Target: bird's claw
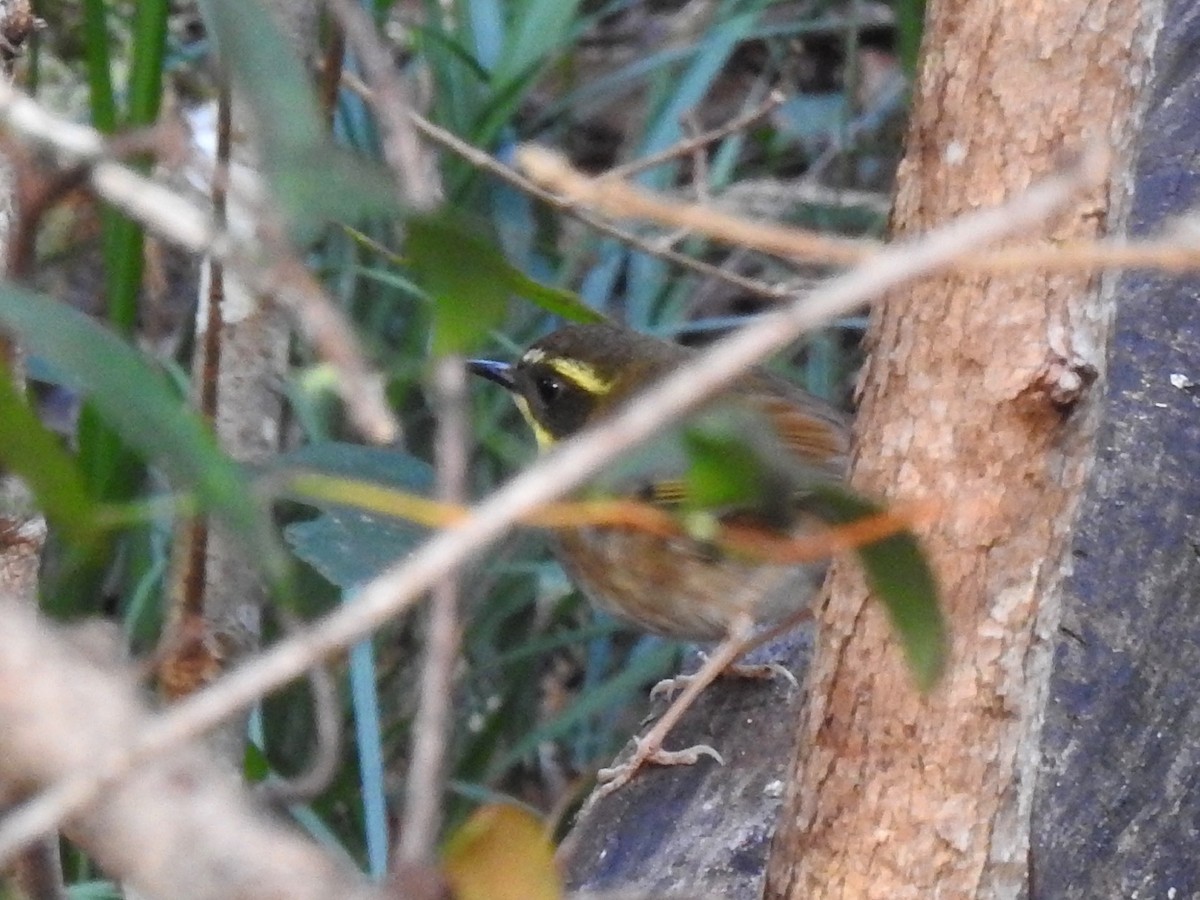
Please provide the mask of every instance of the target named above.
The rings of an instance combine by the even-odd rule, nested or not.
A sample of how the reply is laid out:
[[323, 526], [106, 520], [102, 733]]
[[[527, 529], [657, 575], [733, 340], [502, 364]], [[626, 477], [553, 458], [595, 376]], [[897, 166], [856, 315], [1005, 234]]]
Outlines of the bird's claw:
[[779, 678], [787, 681], [793, 689], [799, 689], [799, 684], [794, 674], [787, 668], [779, 663], [767, 663], [765, 664], [733, 664], [722, 673], [723, 677], [737, 677], [753, 679], [769, 680]]
[[638, 737], [635, 741], [635, 751], [628, 761], [612, 767], [600, 769], [597, 773], [598, 786], [595, 791], [592, 800], [597, 800], [617, 790], [629, 782], [644, 765], [674, 766], [679, 765], [694, 765], [704, 756], [710, 757], [720, 765], [724, 765], [725, 761], [716, 749], [706, 744], [699, 744], [677, 751], [668, 751], [659, 746], [654, 746], [644, 739]]
[[[743, 678], [759, 680], [783, 679], [794, 689], [799, 689], [799, 684], [794, 674], [782, 664], [777, 663], [755, 664], [746, 664], [734, 663], [721, 672], [721, 678]], [[679, 675], [672, 678], [660, 680], [651, 689], [649, 695], [652, 700], [662, 697], [669, 701], [677, 693], [685, 688], [693, 679], [693, 675]]]
[[652, 701], [661, 697], [669, 701], [692, 680], [692, 676], [686, 675], [679, 675], [674, 677], [660, 680], [650, 689], [649, 696]]

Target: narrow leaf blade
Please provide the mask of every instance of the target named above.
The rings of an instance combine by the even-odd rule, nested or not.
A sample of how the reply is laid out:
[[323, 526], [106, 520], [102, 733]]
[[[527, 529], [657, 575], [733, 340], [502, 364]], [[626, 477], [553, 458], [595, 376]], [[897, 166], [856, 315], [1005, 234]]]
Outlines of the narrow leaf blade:
[[0, 367], [0, 421], [5, 424], [0, 430], [0, 460], [6, 469], [19, 475], [33, 493], [42, 511], [52, 523], [60, 528], [67, 539], [78, 548], [90, 543], [95, 532], [91, 501], [83, 477], [74, 460], [62, 446], [58, 438], [43, 425], [34, 412], [24, 401], [7, 373]]
[[8, 284], [0, 284], [0, 328], [17, 337], [31, 353], [41, 356], [69, 386], [87, 395], [96, 410], [128, 446], [159, 466], [178, 486], [195, 491], [201, 503], [224, 521], [247, 547], [247, 556], [260, 562], [267, 574], [279, 583], [285, 575], [286, 558], [264, 504], [256, 501], [240, 468], [219, 450], [211, 434], [181, 402], [162, 375], [149, 367], [134, 348], [78, 311], [46, 297]]

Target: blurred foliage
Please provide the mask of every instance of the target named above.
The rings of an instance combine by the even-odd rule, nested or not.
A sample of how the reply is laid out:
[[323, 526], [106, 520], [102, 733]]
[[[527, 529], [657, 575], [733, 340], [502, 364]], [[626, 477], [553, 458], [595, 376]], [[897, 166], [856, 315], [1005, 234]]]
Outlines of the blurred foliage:
[[[11, 288], [0, 293], [0, 319], [26, 343], [41, 418], [63, 436], [58, 447], [25, 416], [21, 439], [0, 447], [0, 459], [29, 476], [62, 539], [48, 563], [51, 608], [64, 616], [100, 612], [121, 617], [136, 653], [153, 647], [161, 629], [171, 510], [199, 505], [227, 516], [277, 578], [282, 566], [259, 499], [298, 467], [419, 491], [429, 482], [433, 418], [424, 387], [433, 354], [483, 348], [504, 359], [563, 317], [609, 319], [694, 345], [710, 341], [771, 302], [721, 281], [707, 281], [589, 231], [441, 151], [438, 164], [452, 212], [408, 222], [408, 243], [398, 240], [396, 195], [381, 173], [378, 128], [362, 96], [343, 88], [328, 131], [301, 80], [303, 70], [249, 2], [173, 3], [162, 0], [38, 4], [48, 24], [19, 76], [49, 105], [115, 132], [152, 122], [161, 107], [199, 129], [198, 144], [213, 144], [214, 42], [229, 51], [233, 76], [259, 114], [275, 198], [327, 288], [353, 322], [405, 427], [405, 447], [386, 451], [353, 448], [324, 364], [301, 342], [287, 393], [304, 448], [265, 473], [245, 473], [224, 458], [183, 406], [197, 267], [110, 210], [72, 202], [55, 211], [59, 240], [42, 242], [36, 294]], [[689, 198], [726, 195], [743, 213], [853, 234], [881, 234], [920, 23], [919, 2], [712, 0], [698, 16], [692, 3], [580, 0], [378, 0], [367, 3], [404, 76], [427, 86], [425, 112], [433, 121], [504, 161], [527, 139], [557, 145], [584, 169], [597, 170], [653, 153], [759, 106], [776, 90], [784, 101], [750, 127], [638, 175], [641, 184]], [[559, 814], [639, 724], [643, 689], [676, 666], [678, 647], [623, 631], [582, 604], [536, 534], [521, 534], [470, 571], [452, 763], [450, 872], [458, 872], [463, 843], [479, 842], [512, 813], [504, 806], [463, 822], [477, 805], [507, 796]], [[290, 811], [304, 828], [378, 871], [390, 806], [405, 775], [420, 646], [415, 628], [400, 621], [338, 663], [346, 677], [343, 715], [356, 741], [323, 795]], [[353, 587], [410, 546], [421, 531], [341, 507], [280, 502], [275, 509], [296, 558], [296, 608], [311, 616], [353, 599]], [[532, 457], [532, 442], [504, 392], [479, 388], [470, 396], [472, 495], [482, 495]], [[263, 702], [246, 766], [259, 777], [302, 769], [313, 739], [307, 689], [297, 686]], [[863, 320], [854, 316], [804, 340], [771, 367], [836, 402], [847, 403]], [[800, 285], [826, 272], [640, 229], [643, 236], [764, 282]], [[72, 867], [75, 896], [98, 896], [108, 889], [84, 859]], [[22, 416], [19, 400], [0, 389], [0, 415]], [[827, 497], [833, 522], [858, 500]], [[63, 303], [108, 320], [84, 324]], [[356, 227], [323, 227], [332, 218]]]
[[456, 898], [460, 900], [557, 900], [563, 893], [560, 875], [555, 865], [553, 848], [543, 823], [526, 811], [510, 805], [492, 804], [479, 808], [447, 842], [444, 857], [444, 868]]

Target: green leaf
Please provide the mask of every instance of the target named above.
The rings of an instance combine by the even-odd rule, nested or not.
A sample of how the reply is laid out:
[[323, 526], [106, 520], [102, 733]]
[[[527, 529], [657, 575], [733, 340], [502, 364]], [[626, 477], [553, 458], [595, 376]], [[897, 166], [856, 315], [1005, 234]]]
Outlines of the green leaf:
[[[429, 529], [419, 524], [337, 503], [300, 498], [302, 502], [322, 508], [323, 514], [315, 519], [285, 527], [285, 537], [295, 553], [334, 585], [346, 589], [365, 582], [396, 562], [429, 534]], [[433, 481], [432, 469], [424, 462], [404, 453], [337, 442], [321, 442], [282, 457], [275, 464], [281, 472], [314, 471], [355, 482], [416, 493], [428, 493]]]
[[[856, 554], [864, 570], [871, 590], [884, 604], [899, 635], [910, 667], [921, 691], [928, 691], [935, 685], [944, 670], [948, 654], [948, 633], [940, 607], [936, 580], [916, 537], [908, 532], [901, 532], [855, 549]], [[841, 486], [823, 484], [814, 486], [805, 500], [805, 507], [830, 525], [842, 525], [882, 512], [883, 506], [864, 498]]]
[[4, 467], [20, 476], [36, 497], [40, 509], [71, 543], [80, 549], [90, 543], [97, 532], [92, 513], [93, 505], [81, 473], [72, 457], [64, 449], [59, 438], [44, 426], [16, 389], [7, 372], [0, 366], [0, 421], [5, 424], [0, 430], [0, 461]]
[[549, 56], [567, 45], [576, 22], [580, 0], [527, 0], [515, 12], [498, 68], [494, 74], [495, 83], [502, 86], [510, 80], [520, 78], [527, 72], [545, 62]]
[[313, 225], [336, 219], [354, 219], [378, 215], [396, 215], [400, 210], [396, 188], [386, 171], [335, 146], [328, 137], [301, 62], [283, 38], [272, 18], [257, 0], [202, 0], [201, 7], [238, 92], [252, 108], [263, 168], [290, 228], [304, 239], [312, 235]]
[[64, 384], [87, 396], [100, 416], [119, 433], [125, 443], [157, 466], [180, 487], [194, 491], [202, 505], [211, 510], [242, 540], [249, 558], [257, 561], [278, 586], [285, 576], [287, 558], [278, 542], [266, 506], [255, 498], [240, 468], [219, 450], [210, 432], [186, 407], [161, 373], [149, 367], [135, 349], [78, 311], [43, 296], [8, 284], [0, 284], [0, 327], [18, 339], [31, 353], [41, 356], [56, 372]]
[[295, 152], [283, 153], [264, 163], [264, 170], [294, 239], [299, 243], [307, 243], [316, 236], [319, 226], [331, 221], [357, 221], [372, 217], [393, 218], [403, 213], [396, 187], [385, 169], [327, 141]]
[[504, 263], [507, 269], [506, 283], [512, 293], [530, 300], [546, 312], [571, 321], [586, 323], [602, 323], [609, 320], [604, 315], [586, 304], [579, 296], [573, 292], [544, 285], [529, 277], [505, 260]]
[[271, 766], [264, 753], [258, 746], [251, 741], [246, 741], [244, 750], [242, 774], [248, 782], [255, 784], [263, 782], [271, 775]]
[[[819, 475], [803, 466], [774, 434], [769, 419], [755, 410], [721, 402], [664, 431], [604, 469], [591, 483], [595, 493], [600, 496], [645, 495], [668, 506], [681, 506], [697, 524], [709, 517], [736, 509], [783, 528], [793, 519], [792, 496]], [[694, 536], [708, 540], [709, 534]]]
[[408, 255], [434, 305], [433, 318], [433, 352], [438, 355], [465, 353], [478, 344], [504, 320], [509, 292], [509, 266], [499, 249], [459, 216], [444, 211], [414, 218], [408, 222]]
[[[503, 270], [497, 273], [497, 277], [508, 286], [510, 292], [529, 300], [547, 312], [571, 321], [587, 323], [601, 323], [609, 320], [604, 315], [586, 304], [576, 293], [542, 284], [524, 273], [498, 252], [496, 267]], [[403, 291], [429, 299], [411, 282], [396, 273], [365, 269], [358, 270], [365, 276], [393, 286]], [[405, 259], [370, 240], [367, 236], [347, 226], [346, 231], [358, 244], [379, 254], [394, 265], [400, 266], [405, 264]]]
[[772, 471], [769, 456], [751, 442], [750, 437], [770, 426], [763, 417], [724, 405], [696, 416], [684, 425], [683, 438], [689, 462], [686, 478], [686, 505], [694, 511], [712, 511], [733, 506], [768, 513], [771, 505], [784, 507], [771, 511], [787, 518], [786, 498], [791, 495], [787, 479]]

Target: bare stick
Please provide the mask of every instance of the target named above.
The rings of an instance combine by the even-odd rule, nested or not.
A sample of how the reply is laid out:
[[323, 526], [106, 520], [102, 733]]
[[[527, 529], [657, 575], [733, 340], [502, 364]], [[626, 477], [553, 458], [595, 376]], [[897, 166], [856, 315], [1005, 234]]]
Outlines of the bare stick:
[[772, 90], [765, 101], [760, 105], [733, 118], [721, 126], [685, 139], [657, 153], [612, 168], [605, 173], [606, 177], [628, 178], [633, 175], [683, 156], [690, 154], [748, 127], [773, 112], [784, 100], [783, 94], [777, 90]]
[[433, 157], [421, 143], [408, 114], [412, 106], [409, 90], [395, 71], [395, 65], [387, 49], [378, 38], [374, 26], [363, 7], [355, 0], [327, 0], [328, 9], [337, 19], [358, 56], [373, 92], [373, 106], [383, 134], [383, 151], [385, 159], [401, 186], [405, 201], [419, 209], [430, 209], [442, 200], [442, 192]]
[[856, 263], [877, 252], [881, 246], [878, 242], [833, 237], [808, 230], [748, 220], [699, 204], [682, 202], [658, 195], [608, 174], [593, 178], [577, 171], [559, 153], [534, 145], [523, 145], [518, 152], [518, 164], [534, 182], [562, 195], [576, 205], [593, 209], [613, 218], [653, 221], [665, 227], [682, 228], [728, 244], [755, 249], [791, 260], [804, 260], [825, 265], [842, 265]]
[[89, 166], [91, 186], [98, 194], [159, 235], [190, 250], [211, 255], [214, 260], [225, 263], [253, 290], [275, 298], [290, 310], [301, 329], [337, 373], [339, 390], [355, 425], [370, 440], [380, 443], [392, 442], [400, 430], [383, 393], [382, 383], [369, 368], [351, 328], [317, 282], [278, 237], [257, 253], [217, 226], [210, 211], [114, 160], [104, 137], [93, 129], [58, 118], [6, 83], [0, 83], [0, 121], [28, 138], [53, 147], [70, 165]]
[[[139, 767], [92, 806], [63, 825], [68, 837], [102, 866], [107, 874], [147, 897], [244, 898], [290, 897], [294, 900], [378, 896], [349, 861], [330, 854], [254, 802], [250, 791], [198, 744], [176, 746], [170, 756]], [[68, 629], [52, 627], [10, 596], [0, 596], [0, 630], [5, 635], [0, 665], [0, 786], [51, 784], [86, 764], [98, 747], [115, 745], [153, 720], [133, 673], [120, 662], [121, 636], [115, 626], [94, 622]]]
[[[458, 155], [478, 168], [603, 234], [649, 255], [702, 276], [723, 281], [746, 291], [774, 300], [790, 299], [790, 293], [769, 284], [742, 276], [650, 242], [592, 215], [560, 197], [543, 189], [520, 173], [413, 111], [409, 109], [408, 114], [416, 128], [430, 140]], [[373, 95], [371, 89], [346, 72], [342, 78], [347, 85], [369, 101]]]
[[[453, 673], [459, 650], [459, 586], [457, 573], [449, 570], [434, 588], [428, 613], [420, 702], [415, 719], [410, 763], [405, 790], [406, 803], [398, 843], [397, 862], [401, 865], [432, 864], [442, 817], [442, 798], [447, 769], [445, 755], [452, 726]], [[439, 499], [448, 503], [460, 503], [464, 497], [467, 465], [466, 369], [462, 358], [452, 355], [437, 360], [434, 389], [438, 420], [436, 456]]]
[[1047, 178], [1007, 204], [960, 218], [926, 235], [887, 247], [871, 263], [833, 279], [804, 299], [765, 316], [720, 341], [643, 393], [601, 424], [564, 443], [474, 508], [472, 517], [435, 535], [406, 559], [364, 586], [356, 602], [338, 609], [295, 636], [288, 637], [232, 670], [211, 686], [164, 712], [126, 743], [99, 747], [86, 765], [14, 812], [0, 827], [0, 858], [34, 837], [51, 830], [140, 762], [177, 746], [295, 678], [322, 659], [363, 638], [408, 607], [452, 570], [505, 535], [517, 520], [576, 487], [599, 468], [691, 410], [758, 362], [788, 345], [795, 337], [917, 278], [948, 269], [958, 257], [976, 247], [1035, 226], [1103, 178], [1104, 161], [1091, 156], [1070, 171]]

